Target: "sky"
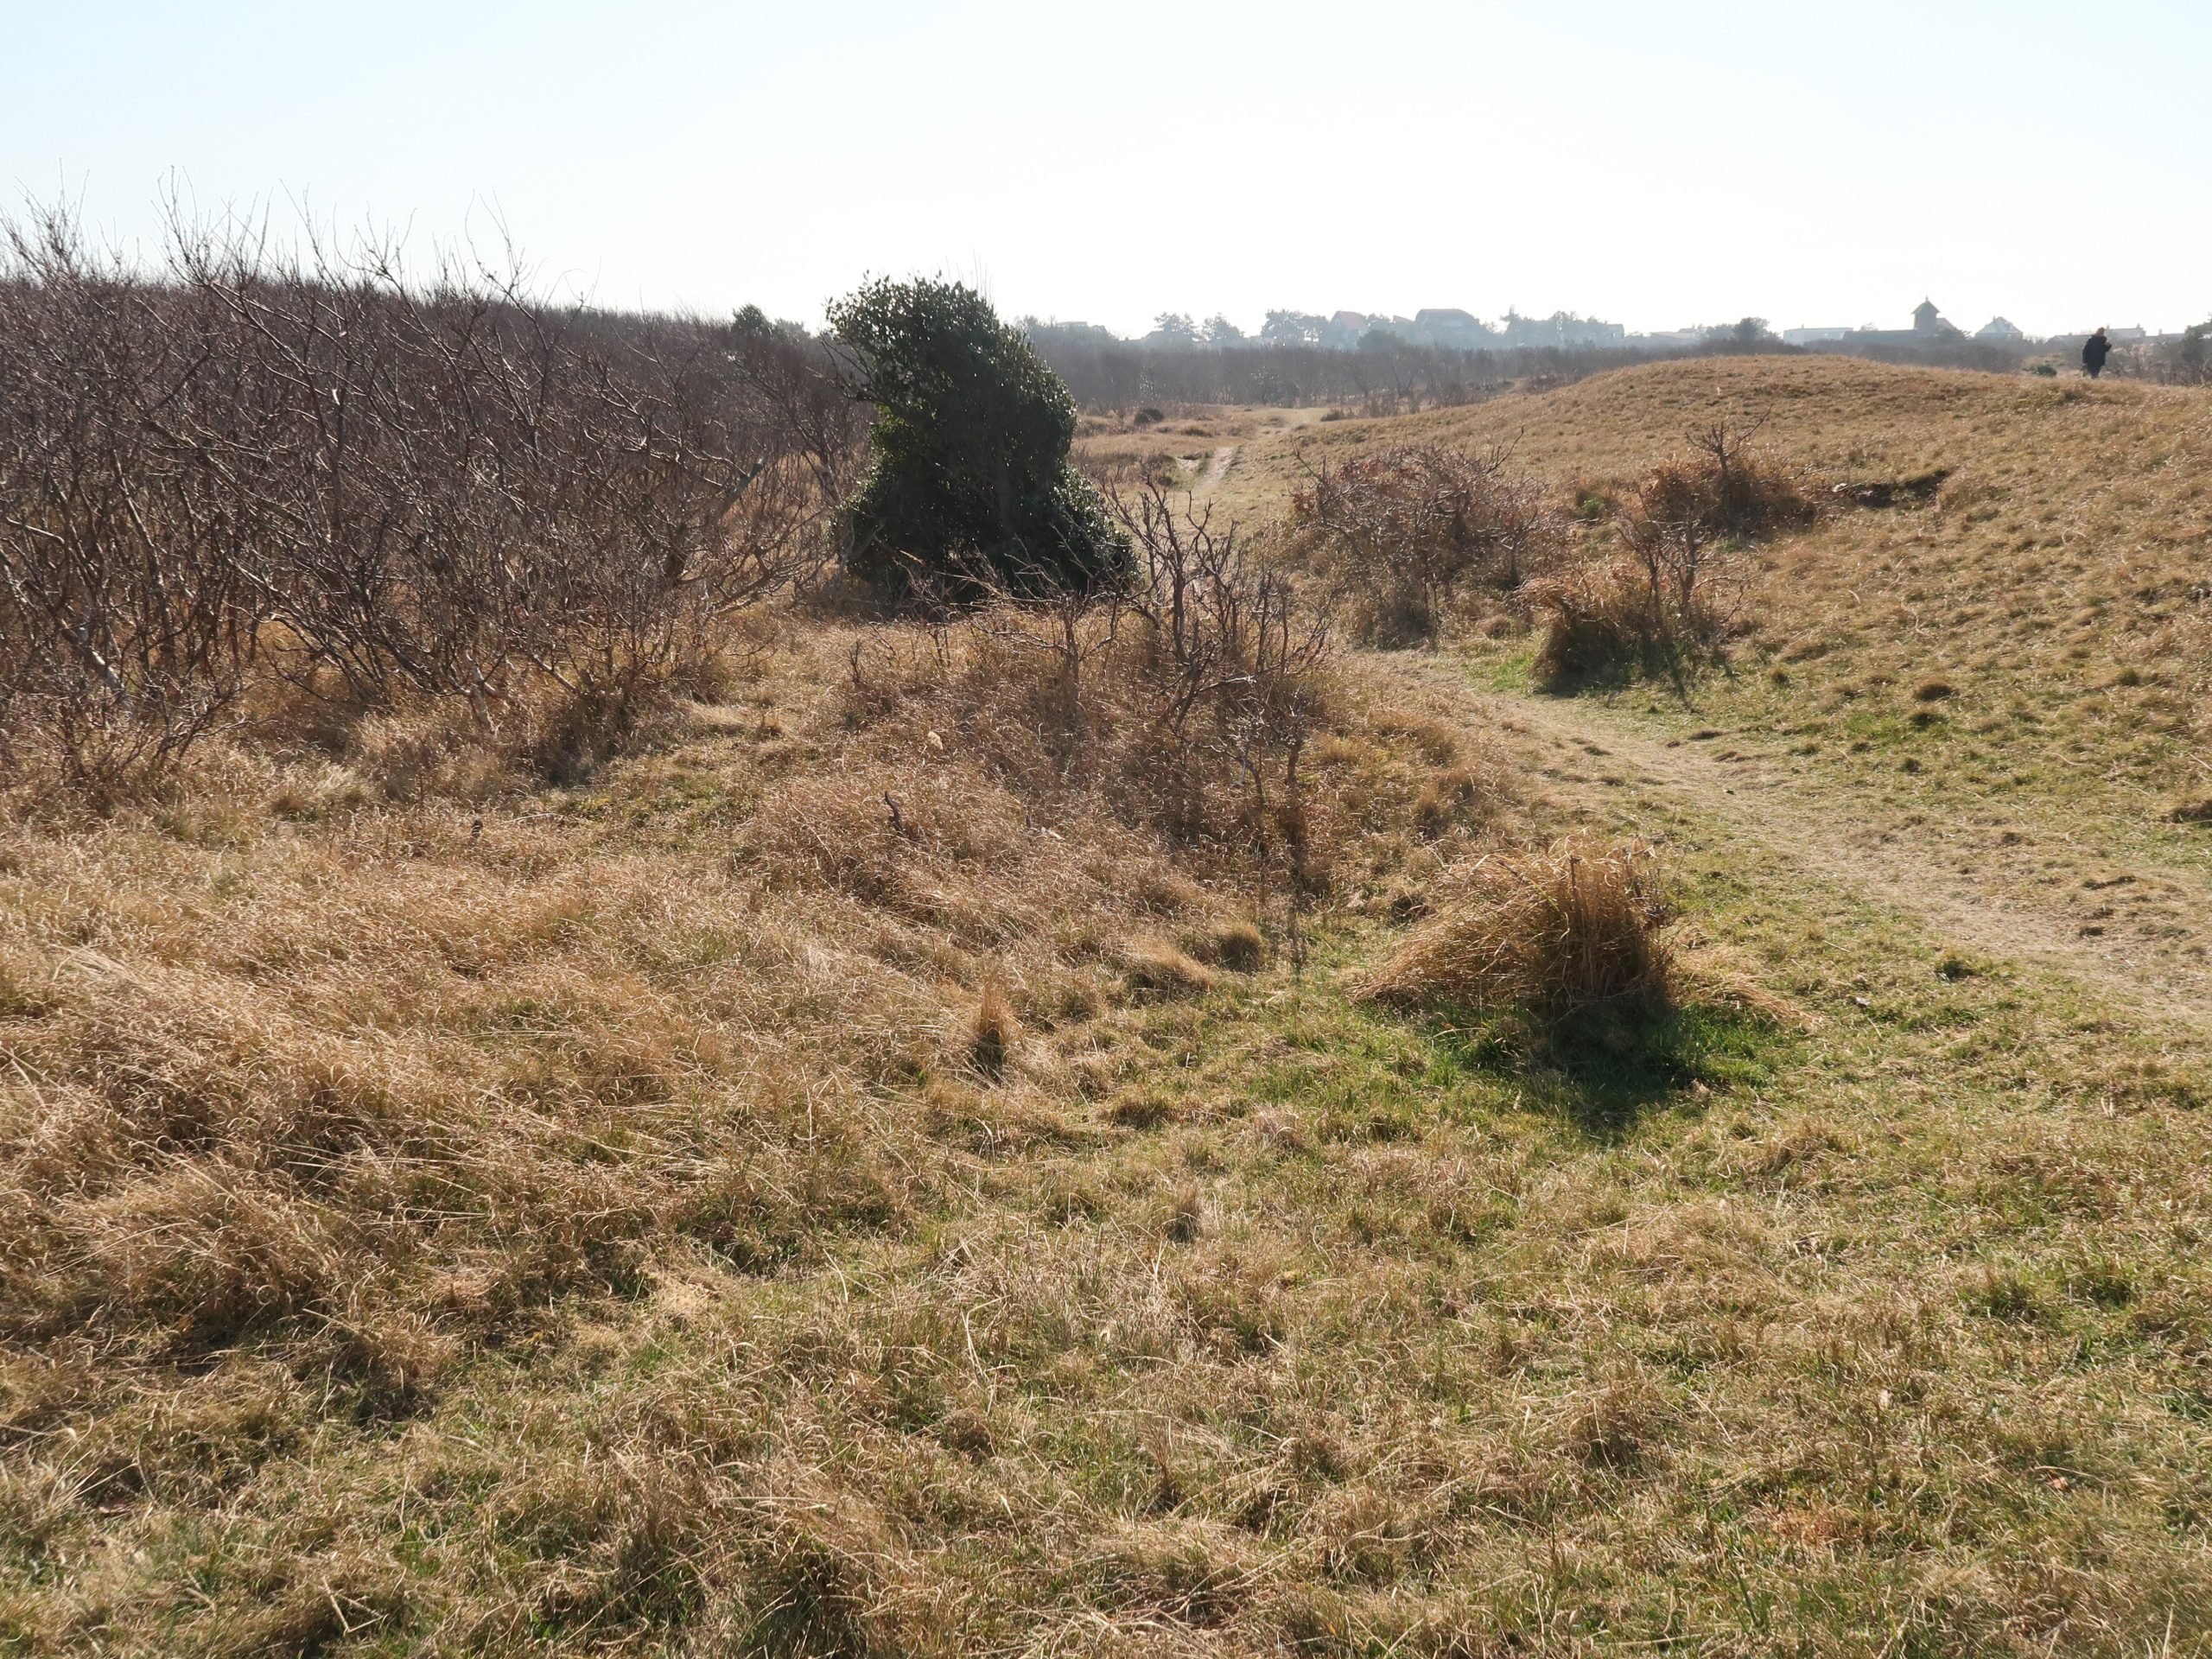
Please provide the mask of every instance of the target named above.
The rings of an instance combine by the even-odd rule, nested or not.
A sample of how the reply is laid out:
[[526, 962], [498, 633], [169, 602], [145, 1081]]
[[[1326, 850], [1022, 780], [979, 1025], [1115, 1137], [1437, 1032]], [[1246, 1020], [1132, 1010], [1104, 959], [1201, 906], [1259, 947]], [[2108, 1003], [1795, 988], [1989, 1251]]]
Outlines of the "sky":
[[746, 303], [807, 322], [867, 276], [944, 273], [982, 283], [1007, 315], [1079, 319], [1137, 334], [1169, 309], [1256, 328], [1267, 309], [1580, 313], [1654, 330], [1761, 315], [1776, 326], [1904, 325], [1923, 295], [1970, 330], [1999, 312], [2032, 334], [2135, 323], [2169, 330], [2212, 315], [2212, 6], [2201, 0], [1621, 0], [1055, 3], [536, 0], [386, 0], [376, 6], [0, 0], [0, 182], [14, 209], [66, 200], [102, 238], [131, 252], [156, 251], [165, 192], [203, 216], [233, 211], [397, 228], [418, 251], [455, 241], [518, 248], [540, 283], [604, 303], [723, 313]]

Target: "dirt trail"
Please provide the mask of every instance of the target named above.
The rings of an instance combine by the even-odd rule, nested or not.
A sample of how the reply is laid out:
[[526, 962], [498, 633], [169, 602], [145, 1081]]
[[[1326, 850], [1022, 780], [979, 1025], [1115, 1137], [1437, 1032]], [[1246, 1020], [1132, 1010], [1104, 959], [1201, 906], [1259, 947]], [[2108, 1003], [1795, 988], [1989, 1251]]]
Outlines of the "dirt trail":
[[1239, 448], [1236, 443], [1229, 443], [1217, 448], [1211, 455], [1205, 468], [1193, 483], [1190, 492], [1192, 505], [1195, 508], [1204, 506], [1218, 490], [1228, 476]]
[[[1596, 701], [1480, 693], [1448, 664], [1403, 661], [1391, 671], [1416, 677], [1466, 708], [1471, 719], [1519, 737], [1557, 788], [1584, 802], [1632, 810], [1640, 797], [1688, 809], [1802, 870], [1809, 879], [1833, 885], [1916, 920], [1943, 944], [1971, 952], [2056, 969], [2104, 998], [2154, 1016], [2212, 1031], [2212, 969], [2189, 949], [2204, 932], [2212, 899], [2196, 876], [2126, 860], [2125, 869], [2092, 847], [2063, 846], [2063, 874], [2037, 875], [1992, 826], [1914, 812], [1903, 824], [1870, 821], [1846, 781], [1823, 778], [1793, 758], [1717, 732], [1693, 740], [1637, 732], [1634, 715]], [[2107, 924], [2113, 906], [2094, 901], [2123, 889], [2151, 913]]]
[[[1203, 508], [1227, 480], [1243, 444], [1230, 442], [1215, 448], [1205, 468], [1192, 484], [1190, 493], [1192, 508]], [[1276, 430], [1262, 435], [1274, 436], [1319, 423], [1328, 411], [1319, 406], [1293, 409], [1281, 411], [1283, 418]]]

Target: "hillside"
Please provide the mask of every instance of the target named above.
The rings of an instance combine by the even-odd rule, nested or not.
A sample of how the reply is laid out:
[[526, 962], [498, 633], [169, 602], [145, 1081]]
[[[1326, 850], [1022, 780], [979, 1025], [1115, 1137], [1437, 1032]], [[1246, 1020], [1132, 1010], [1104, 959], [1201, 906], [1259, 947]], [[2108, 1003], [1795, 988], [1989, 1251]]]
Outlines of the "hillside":
[[[1728, 672], [1701, 681], [1687, 699], [1636, 692], [1603, 700], [1613, 714], [1645, 721], [1658, 741], [1698, 744], [1743, 786], [1814, 808], [1833, 832], [1924, 872], [2000, 908], [2044, 913], [2082, 950], [2212, 1006], [2206, 963], [2212, 841], [2189, 817], [2212, 793], [2212, 402], [2200, 391], [1893, 368], [1840, 359], [1748, 359], [1657, 365], [1599, 378], [1557, 392], [1385, 422], [1332, 422], [1241, 455], [1236, 485], [1260, 498], [1287, 487], [1299, 465], [1388, 441], [1505, 445], [1571, 495], [1610, 495], [1714, 419], [1755, 429], [1755, 442], [1831, 490], [1923, 480], [1926, 498], [1865, 508], [1844, 493], [1818, 528], [1747, 556], [1735, 606], [1745, 633]], [[1513, 683], [1519, 648], [1509, 640], [1476, 673], [1491, 683]]]
[[[1514, 450], [1574, 499], [1613, 491], [1719, 412], [1790, 462], [1846, 484], [1951, 473], [1924, 502], [1847, 506], [1750, 556], [1732, 672], [1566, 699], [1531, 692], [1524, 635], [1353, 658], [1313, 738], [1313, 907], [1293, 938], [1284, 894], [1210, 841], [1166, 834], [1137, 756], [1061, 765], [1048, 645], [1016, 626], [883, 627], [815, 605], [779, 608], [640, 751], [568, 785], [457, 776], [447, 733], [389, 721], [346, 757], [219, 752], [168, 794], [100, 818], [26, 816], [0, 833], [0, 1647], [25, 1653], [1234, 1654], [2177, 1654], [2212, 1652], [2212, 830], [2173, 815], [2202, 796], [2212, 399], [2199, 394], [1750, 358], [1630, 370], [1553, 392], [1387, 422], [1220, 419], [1129, 452], [1199, 455], [1217, 513], [1274, 518], [1307, 459], [1409, 437]], [[1649, 1046], [1544, 1054], [1475, 1023], [1381, 1008], [1354, 992], [1462, 861], [1573, 830], [1651, 839], [1669, 871], [1690, 994]]]

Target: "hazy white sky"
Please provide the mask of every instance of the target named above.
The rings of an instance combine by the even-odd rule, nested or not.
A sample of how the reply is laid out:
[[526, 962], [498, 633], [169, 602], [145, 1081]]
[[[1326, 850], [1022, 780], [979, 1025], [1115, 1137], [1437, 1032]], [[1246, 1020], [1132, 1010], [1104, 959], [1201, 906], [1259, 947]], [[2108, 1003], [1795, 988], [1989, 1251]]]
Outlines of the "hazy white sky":
[[941, 270], [983, 279], [1003, 308], [1141, 329], [1156, 311], [1221, 312], [1252, 328], [1267, 308], [1585, 311], [1644, 329], [1763, 315], [1777, 325], [1904, 323], [1923, 293], [1968, 329], [1999, 311], [2033, 333], [2116, 323], [2176, 327], [2212, 312], [2212, 4], [2206, 0], [1605, 0], [1071, 4], [855, 0], [824, 4], [383, 0], [376, 5], [0, 1], [0, 187], [48, 201], [65, 194], [111, 239], [150, 242], [162, 181], [173, 174], [203, 209], [303, 197], [319, 213], [406, 224], [418, 244], [503, 222], [543, 275], [587, 288], [602, 302], [727, 309], [748, 301], [805, 320], [865, 274]]

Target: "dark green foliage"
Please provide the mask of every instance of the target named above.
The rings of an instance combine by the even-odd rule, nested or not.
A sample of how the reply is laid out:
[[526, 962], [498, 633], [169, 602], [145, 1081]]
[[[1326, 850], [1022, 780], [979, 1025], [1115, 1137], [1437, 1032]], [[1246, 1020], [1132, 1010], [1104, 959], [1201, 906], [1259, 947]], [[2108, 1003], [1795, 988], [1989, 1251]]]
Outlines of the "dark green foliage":
[[874, 282], [830, 307], [830, 318], [842, 340], [861, 354], [864, 394], [876, 407], [870, 470], [842, 512], [847, 568], [897, 597], [921, 591], [951, 601], [973, 601], [995, 587], [1024, 594], [1100, 588], [1124, 579], [1129, 551], [1096, 490], [1068, 465], [1077, 411], [1065, 385], [1018, 332], [1001, 322], [984, 297], [963, 284], [929, 279], [884, 281]]

